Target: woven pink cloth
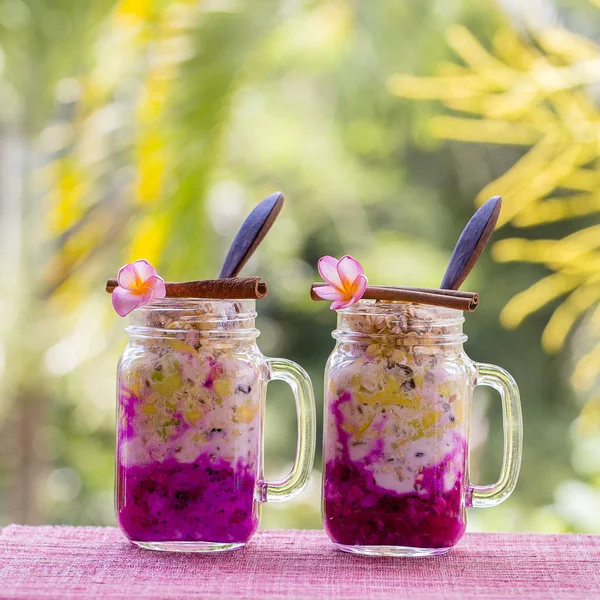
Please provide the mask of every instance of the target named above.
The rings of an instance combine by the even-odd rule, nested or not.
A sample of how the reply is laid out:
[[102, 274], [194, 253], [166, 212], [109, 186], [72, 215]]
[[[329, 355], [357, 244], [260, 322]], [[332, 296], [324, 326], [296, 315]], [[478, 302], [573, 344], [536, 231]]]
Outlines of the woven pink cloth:
[[244, 550], [216, 555], [183, 555], [145, 551], [131, 546], [115, 528], [30, 527], [11, 525], [0, 533], [0, 599], [5, 600], [14, 598], [39, 599], [52, 598], [153, 600], [158, 599], [301, 599], [356, 600], [405, 599], [517, 599], [532, 598], [549, 600], [600, 598], [600, 536], [572, 535], [468, 534], [454, 550], [442, 557], [419, 559], [368, 558], [345, 554], [334, 549], [322, 531], [260, 531]]

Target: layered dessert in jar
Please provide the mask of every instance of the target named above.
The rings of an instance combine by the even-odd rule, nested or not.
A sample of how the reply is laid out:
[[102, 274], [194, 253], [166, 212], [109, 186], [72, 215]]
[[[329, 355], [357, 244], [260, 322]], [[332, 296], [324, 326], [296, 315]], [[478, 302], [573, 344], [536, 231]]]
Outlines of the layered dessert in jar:
[[337, 346], [328, 362], [325, 379], [324, 464], [324, 487], [323, 508], [325, 529], [332, 540], [344, 548], [378, 546], [441, 550], [454, 546], [464, 533], [466, 524], [468, 420], [475, 370], [463, 351], [462, 319], [461, 312], [440, 307], [409, 304], [363, 301], [338, 313]]
[[129, 343], [119, 364], [118, 383], [117, 469], [116, 504], [119, 526], [130, 540], [137, 542], [206, 542], [228, 544], [244, 544], [258, 528], [259, 504], [255, 500], [261, 462], [262, 399], [265, 374], [262, 357], [255, 344], [253, 301], [162, 301], [132, 312]]

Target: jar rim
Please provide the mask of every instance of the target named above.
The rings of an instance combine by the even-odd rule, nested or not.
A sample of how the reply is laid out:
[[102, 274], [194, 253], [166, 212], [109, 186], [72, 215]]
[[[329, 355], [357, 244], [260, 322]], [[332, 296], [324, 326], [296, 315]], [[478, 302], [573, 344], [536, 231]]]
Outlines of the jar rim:
[[223, 310], [230, 306], [235, 309], [234, 313], [227, 313], [227, 321], [240, 321], [253, 319], [257, 318], [256, 301], [252, 299], [178, 298], [164, 298], [156, 300], [136, 309], [131, 313], [132, 319], [130, 320], [135, 320], [135, 316], [142, 315], [155, 311], [177, 314], [200, 309], [213, 309], [208, 311], [198, 313], [197, 316], [202, 317], [204, 321], [223, 321]]
[[191, 310], [200, 306], [213, 305], [217, 306], [229, 303], [242, 303], [248, 306], [249, 309], [255, 310], [256, 304], [256, 299], [232, 299], [210, 298], [192, 298], [166, 297], [160, 299], [154, 300], [134, 310], [138, 311], [159, 310]]
[[439, 306], [402, 302], [377, 302], [368, 299], [338, 311], [337, 327], [333, 333], [333, 337], [338, 340], [357, 341], [368, 339], [381, 339], [393, 337], [399, 339], [407, 338], [405, 345], [443, 345], [463, 343], [468, 338], [461, 329], [464, 320], [463, 311]]
[[133, 311], [130, 316], [128, 326], [124, 329], [130, 337], [178, 337], [184, 334], [189, 334], [195, 330], [201, 332], [205, 336], [225, 338], [255, 338], [260, 334], [254, 326], [257, 315], [254, 299], [242, 299], [164, 298], [149, 303]]
[[[408, 339], [410, 336], [405, 333], [401, 334], [383, 333], [372, 333], [358, 332], [346, 329], [335, 329], [331, 335], [335, 340], [350, 343], [364, 343], [370, 341], [374, 343], [378, 340], [382, 340], [392, 337], [400, 338], [404, 337]], [[406, 346], [442, 346], [462, 344], [468, 340], [468, 336], [461, 332], [446, 334], [437, 334], [431, 333], [418, 335], [418, 340], [412, 340], [411, 343], [403, 344]]]
[[[349, 315], [393, 315], [408, 312], [409, 309], [421, 311], [429, 315], [438, 317], [447, 324], [449, 320], [454, 320], [458, 323], [464, 323], [464, 312], [458, 309], [420, 303], [397, 301], [380, 301], [367, 299], [363, 299], [348, 307], [337, 310], [338, 314]], [[377, 310], [372, 309], [376, 306]]]

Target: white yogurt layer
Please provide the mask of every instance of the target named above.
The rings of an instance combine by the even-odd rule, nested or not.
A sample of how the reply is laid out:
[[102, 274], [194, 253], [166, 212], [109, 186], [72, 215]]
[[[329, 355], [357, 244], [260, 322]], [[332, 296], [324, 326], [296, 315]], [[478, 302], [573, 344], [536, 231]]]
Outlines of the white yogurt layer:
[[350, 459], [360, 463], [373, 474], [377, 484], [383, 488], [399, 494], [414, 492], [418, 487], [418, 476], [424, 468], [432, 467], [447, 459], [444, 486], [448, 491], [465, 469], [462, 449], [468, 433], [468, 423], [471, 376], [457, 354], [436, 354], [429, 348], [425, 354], [419, 354], [416, 348], [406, 351], [396, 351], [393, 357], [370, 346], [370, 350], [361, 352], [354, 347], [352, 356], [345, 355], [331, 362], [326, 382], [328, 415], [325, 432], [324, 457], [327, 462], [347, 452]]
[[[263, 391], [258, 369], [251, 359], [210, 351], [198, 350], [178, 340], [163, 340], [146, 344], [122, 360], [119, 377], [122, 401], [134, 403], [130, 410], [120, 409], [120, 418], [125, 420], [127, 412], [130, 416], [128, 425], [133, 434], [120, 437], [119, 458], [124, 466], [142, 465], [172, 457], [183, 463], [193, 462], [199, 455], [207, 453], [232, 461], [243, 459], [254, 465], [260, 450], [260, 434]], [[121, 430], [125, 431], [126, 423], [122, 422]]]

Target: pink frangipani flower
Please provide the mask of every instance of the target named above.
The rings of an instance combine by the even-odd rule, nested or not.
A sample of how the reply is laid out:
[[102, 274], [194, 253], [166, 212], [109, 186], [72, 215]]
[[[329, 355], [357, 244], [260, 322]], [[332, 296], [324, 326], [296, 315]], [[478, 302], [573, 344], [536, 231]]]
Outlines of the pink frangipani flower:
[[367, 287], [368, 282], [361, 265], [358, 261], [349, 255], [345, 255], [339, 260], [331, 256], [324, 256], [318, 260], [318, 269], [321, 276], [328, 285], [313, 288], [314, 292], [320, 297], [327, 300], [333, 300], [330, 309], [335, 310], [345, 308], [357, 302], [361, 299]]
[[157, 273], [154, 267], [146, 260], [141, 259], [126, 265], [119, 270], [117, 279], [118, 285], [112, 292], [112, 302], [115, 310], [122, 318], [134, 310], [145, 305], [153, 300], [164, 298], [166, 294], [165, 282]]

